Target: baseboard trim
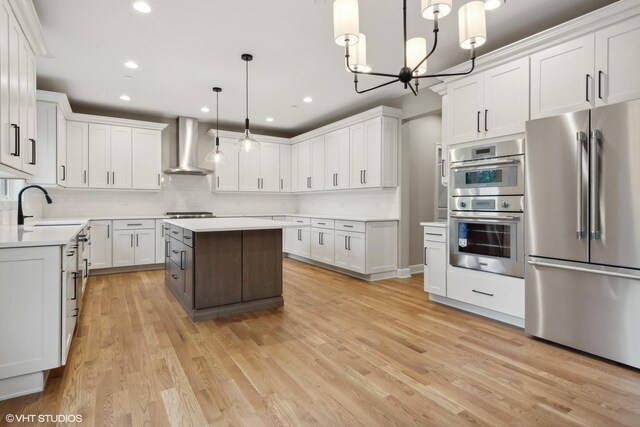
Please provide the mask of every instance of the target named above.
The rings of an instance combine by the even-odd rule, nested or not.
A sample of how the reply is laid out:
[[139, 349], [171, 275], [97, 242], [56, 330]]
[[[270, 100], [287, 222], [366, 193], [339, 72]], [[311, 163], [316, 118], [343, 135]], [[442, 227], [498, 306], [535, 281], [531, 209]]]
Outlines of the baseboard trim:
[[0, 401], [43, 391], [46, 380], [46, 370], [12, 377], [0, 380]]
[[412, 273], [410, 268], [403, 268], [397, 270], [397, 277], [400, 278], [410, 278]]
[[97, 269], [90, 270], [89, 273], [90, 276], [99, 275], [104, 275], [122, 273], [139, 272], [144, 271], [159, 270], [164, 269], [164, 263], [160, 264], [136, 265], [132, 266], [116, 267]]
[[421, 273], [425, 272], [424, 271], [424, 264], [416, 264], [418, 265], [413, 265], [409, 267], [411, 272], [411, 275]]
[[432, 294], [429, 294], [430, 301], [438, 302], [438, 303], [462, 310], [505, 323], [521, 328], [524, 328], [524, 319], [477, 306], [453, 299]]
[[284, 253], [283, 256], [302, 262], [319, 267], [364, 280], [366, 281], [373, 282], [387, 279], [398, 278], [398, 270], [392, 270], [388, 272], [369, 274], [363, 274], [344, 269], [327, 264], [319, 262], [292, 254]]

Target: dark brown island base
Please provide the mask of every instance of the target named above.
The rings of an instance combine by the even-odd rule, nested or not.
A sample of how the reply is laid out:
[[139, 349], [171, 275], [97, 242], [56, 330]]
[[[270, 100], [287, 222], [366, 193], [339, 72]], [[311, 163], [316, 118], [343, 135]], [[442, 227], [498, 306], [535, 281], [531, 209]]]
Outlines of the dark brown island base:
[[282, 293], [282, 229], [291, 224], [275, 221], [250, 218], [214, 218], [206, 219], [166, 220], [164, 225], [165, 247], [165, 283], [192, 319], [196, 321], [280, 307], [284, 304]]

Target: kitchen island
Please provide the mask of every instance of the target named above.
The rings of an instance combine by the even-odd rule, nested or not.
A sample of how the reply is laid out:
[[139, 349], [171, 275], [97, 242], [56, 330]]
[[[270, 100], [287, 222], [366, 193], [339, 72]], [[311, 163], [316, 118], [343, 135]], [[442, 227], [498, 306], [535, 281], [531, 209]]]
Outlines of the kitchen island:
[[193, 321], [281, 307], [284, 303], [282, 292], [282, 229], [295, 226], [288, 222], [243, 217], [239, 218], [171, 219], [164, 219], [165, 241], [165, 283]]

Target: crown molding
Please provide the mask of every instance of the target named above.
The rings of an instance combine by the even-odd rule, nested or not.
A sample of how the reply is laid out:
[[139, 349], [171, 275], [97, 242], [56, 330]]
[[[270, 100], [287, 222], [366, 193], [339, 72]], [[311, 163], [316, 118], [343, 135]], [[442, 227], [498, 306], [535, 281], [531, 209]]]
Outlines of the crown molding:
[[[287, 138], [277, 137], [262, 135], [251, 133], [251, 135], [261, 142], [273, 143], [284, 144], [291, 144], [291, 140]], [[244, 134], [244, 132], [227, 131], [221, 130], [218, 133], [221, 138], [227, 138], [235, 140], [241, 138]], [[216, 131], [212, 128], [207, 131], [207, 135], [211, 131]]]
[[[546, 49], [597, 31], [611, 25], [630, 18], [640, 14], [640, 2], [636, 0], [620, 0], [614, 3], [521, 40], [476, 58], [475, 72], [480, 72], [510, 62]], [[463, 77], [447, 77], [439, 79], [443, 82], [432, 86], [428, 89], [442, 96], [446, 94], [446, 85]], [[443, 71], [441, 73], [456, 73], [468, 69], [468, 61]]]
[[49, 102], [56, 103], [60, 108], [66, 120], [73, 121], [118, 126], [122, 126], [161, 131], [166, 128], [169, 124], [126, 119], [77, 113], [73, 113], [66, 94], [41, 90], [37, 90], [36, 99], [41, 102]]
[[10, 5], [22, 30], [24, 33], [32, 49], [36, 56], [52, 57], [52, 55], [47, 44], [43, 29], [34, 6], [32, 0], [9, 0]]

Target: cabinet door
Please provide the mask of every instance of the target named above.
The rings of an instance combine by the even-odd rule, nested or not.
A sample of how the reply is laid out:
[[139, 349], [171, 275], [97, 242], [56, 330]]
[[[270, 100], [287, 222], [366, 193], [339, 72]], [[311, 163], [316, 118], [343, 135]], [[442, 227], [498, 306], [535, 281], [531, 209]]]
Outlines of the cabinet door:
[[320, 248], [321, 248], [319, 261], [331, 265], [335, 265], [335, 260], [334, 245], [335, 233], [333, 230], [323, 229], [320, 236]]
[[301, 143], [297, 144], [297, 148], [298, 154], [297, 158], [298, 160], [297, 164], [298, 174], [298, 191], [303, 192], [310, 191], [310, 180], [312, 172], [311, 169], [311, 144], [309, 140]]
[[37, 170], [29, 181], [38, 184], [56, 185], [57, 181], [56, 173], [57, 163], [56, 157], [57, 143], [57, 104], [49, 102], [38, 102], [36, 107], [37, 113], [37, 130], [36, 134], [37, 146]]
[[153, 229], [144, 229], [136, 230], [134, 235], [135, 245], [135, 252], [134, 261], [136, 265], [152, 264], [155, 263], [155, 228]]
[[322, 262], [323, 256], [323, 249], [321, 245], [321, 237], [322, 229], [313, 228], [311, 229], [310, 248], [310, 259], [317, 261]]
[[86, 123], [67, 121], [66, 158], [66, 166], [62, 175], [66, 178], [66, 187], [77, 188], [88, 187], [88, 178], [87, 174], [89, 161], [88, 130], [88, 124]]
[[475, 74], [457, 81], [451, 84], [448, 89], [450, 118], [449, 119], [451, 144], [472, 141], [482, 138], [483, 83], [483, 74]]
[[23, 171], [33, 175], [37, 170], [37, 142], [36, 119], [36, 78], [35, 71], [36, 69], [35, 56], [25, 37], [22, 37], [22, 47], [21, 52], [25, 59], [25, 70], [21, 69], [21, 82], [24, 79], [25, 90], [23, 95], [24, 99], [20, 103], [24, 103], [25, 109], [25, 135], [23, 139]]
[[156, 244], [155, 255], [155, 263], [159, 264], [164, 262], [165, 254], [165, 236], [164, 223], [162, 219], [155, 219], [155, 227], [156, 233], [155, 240]]
[[298, 177], [298, 145], [300, 144], [296, 144], [291, 147], [291, 192], [295, 193], [299, 191], [298, 184], [299, 184]]
[[595, 104], [594, 99], [594, 35], [590, 34], [580, 38], [548, 49], [531, 56], [531, 119], [535, 119], [592, 108]]
[[91, 269], [98, 269], [112, 267], [112, 256], [113, 252], [112, 241], [112, 221], [91, 221], [91, 248], [90, 253]]
[[349, 128], [345, 128], [330, 133], [325, 136], [325, 188], [328, 190], [349, 189], [349, 176], [350, 163]]
[[134, 236], [135, 232], [130, 230], [114, 230], [112, 242], [113, 249], [112, 262], [113, 267], [117, 267], [134, 265], [135, 259]]
[[294, 233], [292, 237], [291, 248], [291, 253], [304, 258], [311, 258], [311, 235], [309, 227], [303, 227], [294, 229], [293, 228]]
[[279, 147], [279, 170], [280, 176], [279, 191], [288, 193], [292, 191], [292, 185], [291, 181], [292, 175], [292, 160], [291, 156], [292, 152], [292, 148], [291, 145], [281, 144]]
[[363, 175], [366, 168], [366, 151], [365, 128], [364, 123], [359, 123], [349, 127], [350, 135], [350, 188], [360, 188], [364, 187]]
[[486, 138], [525, 132], [525, 124], [529, 117], [529, 57], [518, 60], [489, 70], [484, 73], [484, 110], [482, 119], [484, 136]]
[[14, 151], [14, 133], [11, 127], [10, 116], [10, 69], [9, 62], [10, 58], [9, 37], [11, 28], [10, 25], [12, 14], [10, 7], [5, 0], [0, 3], [0, 162], [11, 166], [17, 159], [10, 154]]
[[382, 118], [380, 117], [365, 122], [365, 133], [366, 161], [363, 176], [364, 187], [381, 187], [381, 164], [382, 142]]
[[262, 148], [260, 151], [260, 173], [261, 183], [260, 187], [261, 191], [277, 192], [280, 191], [280, 157], [279, 144], [273, 143], [263, 143]]
[[239, 187], [238, 183], [239, 179], [238, 167], [239, 165], [239, 155], [238, 151], [234, 149], [234, 141], [230, 138], [220, 138], [220, 150], [224, 153], [225, 157], [224, 161], [215, 165], [215, 182], [214, 189], [221, 192], [228, 191], [233, 192], [238, 191]]
[[446, 280], [447, 258], [447, 248], [445, 243], [439, 242], [425, 242], [424, 279], [424, 290], [429, 293], [442, 296], [446, 296]]
[[256, 150], [250, 151], [239, 150], [239, 191], [259, 191], [261, 187], [260, 182], [260, 160], [261, 152]]
[[349, 260], [348, 269], [359, 273], [365, 273], [366, 266], [365, 265], [366, 261], [365, 244], [365, 233], [348, 233], [348, 244]]
[[311, 139], [311, 158], [310, 163], [311, 167], [310, 191], [321, 191], [325, 189], [325, 147], [324, 136], [322, 136]]
[[348, 238], [348, 233], [340, 231], [335, 231], [334, 244], [334, 251], [335, 261], [334, 265], [341, 268], [348, 269], [349, 267], [349, 261]]
[[0, 29], [3, 32], [7, 31], [8, 51], [8, 96], [9, 100], [8, 107], [8, 126], [3, 129], [3, 139], [2, 156], [0, 160], [5, 164], [16, 169], [22, 169], [22, 157], [20, 157], [20, 140], [19, 135], [20, 117], [20, 40], [22, 35], [21, 30], [12, 12], [8, 2], [4, 2], [3, 7], [8, 14], [9, 23], [8, 28], [2, 26]]
[[183, 247], [183, 266], [184, 286], [182, 292], [182, 299], [189, 307], [193, 307], [194, 302], [193, 299], [194, 294], [195, 274], [194, 249], [185, 245]]
[[29, 137], [29, 111], [28, 107], [29, 99], [29, 87], [28, 64], [30, 53], [30, 48], [28, 43], [21, 30], [20, 32], [19, 47], [19, 109], [20, 143], [21, 144], [20, 153], [21, 163], [18, 168], [24, 171], [30, 156], [29, 151], [30, 144]]
[[153, 190], [160, 189], [161, 185], [161, 131], [144, 129], [132, 129], [132, 159], [131, 163], [132, 177], [132, 188], [137, 189], [148, 189]]
[[604, 29], [595, 33], [596, 89], [596, 106], [612, 104], [640, 98], [640, 77], [638, 77], [638, 69], [640, 69], [640, 50], [636, 47], [640, 39], [640, 15]]
[[89, 188], [109, 188], [111, 181], [111, 164], [110, 159], [111, 127], [107, 125], [95, 124], [89, 124], [89, 165], [88, 169], [89, 179]]
[[57, 154], [57, 168], [56, 173], [58, 185], [65, 187], [67, 186], [66, 168], [67, 160], [67, 123], [60, 107], [58, 105], [56, 108]]
[[128, 127], [112, 126], [111, 131], [110, 157], [111, 175], [110, 185], [112, 188], [127, 189], [132, 188], [132, 129]]

